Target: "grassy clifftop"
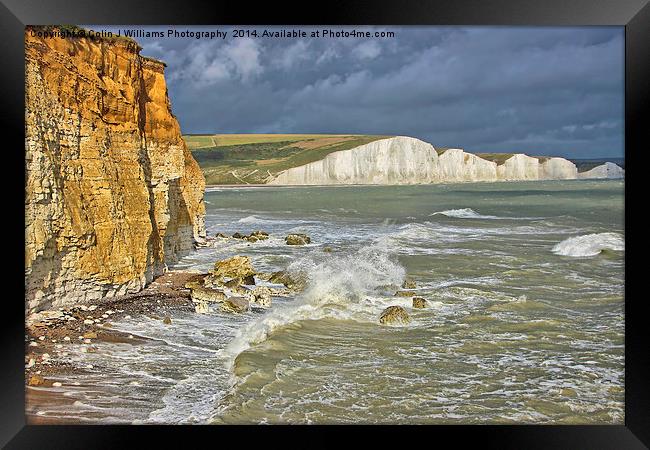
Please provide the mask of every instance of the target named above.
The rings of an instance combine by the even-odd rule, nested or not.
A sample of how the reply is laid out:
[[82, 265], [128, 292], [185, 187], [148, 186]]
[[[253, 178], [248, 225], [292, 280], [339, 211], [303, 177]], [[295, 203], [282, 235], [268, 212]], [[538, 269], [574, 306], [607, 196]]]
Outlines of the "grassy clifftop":
[[332, 152], [351, 149], [390, 136], [368, 135], [297, 134], [218, 134], [214, 135], [185, 135], [184, 138], [194, 157], [204, 172], [206, 183], [210, 185], [223, 184], [264, 184], [283, 170], [320, 160]]
[[[295, 134], [214, 134], [210, 135], [183, 135], [184, 139], [203, 171], [208, 185], [243, 184], [265, 184], [282, 171], [323, 159], [327, 155], [333, 152], [351, 149], [375, 141], [393, 136], [375, 135]], [[481, 158], [501, 164], [514, 155], [514, 153], [475, 153]], [[442, 155], [448, 148], [436, 147], [437, 154]], [[550, 158], [545, 156], [535, 156], [541, 163]]]

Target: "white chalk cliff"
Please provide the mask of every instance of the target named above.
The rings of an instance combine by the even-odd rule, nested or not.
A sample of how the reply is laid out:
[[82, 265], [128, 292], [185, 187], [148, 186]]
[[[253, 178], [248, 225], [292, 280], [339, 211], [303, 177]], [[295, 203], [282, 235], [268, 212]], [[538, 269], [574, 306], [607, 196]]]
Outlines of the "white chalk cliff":
[[539, 171], [539, 179], [576, 179], [578, 174], [576, 166], [572, 163], [564, 158], [552, 157], [540, 164]]
[[542, 160], [523, 154], [515, 154], [500, 165], [459, 149], [447, 149], [440, 156], [432, 145], [418, 139], [402, 136], [378, 140], [352, 149], [331, 153], [321, 160], [288, 169], [278, 174], [269, 184], [284, 185], [375, 184], [418, 184], [493, 181], [540, 180], [588, 178], [611, 178], [618, 173], [622, 178], [624, 170], [614, 164], [607, 163], [608, 170], [596, 168], [584, 174], [578, 174], [575, 164], [563, 158], [554, 157]]
[[624, 178], [625, 170], [615, 164], [610, 162], [606, 162], [606, 163], [598, 166], [588, 171], [584, 172], [578, 174], [578, 178], [584, 179], [588, 179], [609, 178], [609, 179]]
[[396, 137], [375, 141], [352, 149], [330, 153], [324, 159], [283, 171], [273, 180], [268, 184], [295, 185], [358, 184], [400, 184], [433, 183], [439, 179], [438, 173], [439, 169], [437, 152], [432, 145], [417, 139], [406, 137]]
[[438, 157], [439, 173], [438, 181], [456, 182], [475, 181], [492, 181], [496, 179], [497, 173], [497, 163], [488, 161], [473, 154], [467, 153], [460, 149], [448, 149]]

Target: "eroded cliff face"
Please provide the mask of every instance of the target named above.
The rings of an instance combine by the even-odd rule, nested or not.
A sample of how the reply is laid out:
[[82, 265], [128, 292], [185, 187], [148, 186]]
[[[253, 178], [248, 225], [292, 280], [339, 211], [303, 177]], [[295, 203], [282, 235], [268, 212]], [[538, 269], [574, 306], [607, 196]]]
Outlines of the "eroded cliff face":
[[539, 178], [552, 180], [555, 179], [576, 179], [578, 173], [575, 164], [563, 158], [552, 157], [540, 164], [539, 169]]
[[414, 138], [400, 136], [392, 138], [379, 140], [348, 150], [340, 151], [329, 154], [324, 159], [289, 169], [281, 173], [268, 184], [293, 185], [359, 184], [404, 184], [433, 182], [439, 178], [438, 171], [438, 154], [432, 145]]
[[446, 182], [492, 181], [496, 180], [497, 163], [485, 160], [473, 154], [465, 152], [460, 149], [447, 149], [439, 158], [439, 164], [440, 168], [439, 175], [439, 181]]
[[509, 181], [514, 180], [535, 180], [539, 179], [539, 160], [524, 154], [516, 154], [497, 167], [497, 178], [500, 180], [505, 180]]
[[136, 43], [127, 39], [41, 38], [32, 36], [28, 28], [26, 35], [26, 135], [25, 240], [26, 307], [31, 311], [79, 303], [138, 291], [180, 256], [192, 249], [193, 243], [205, 237], [203, 195], [205, 182], [201, 171], [183, 142], [177, 120], [172, 114], [164, 77], [164, 63], [141, 57]]
[[578, 178], [585, 179], [599, 179], [603, 178], [610, 179], [617, 179], [624, 178], [625, 170], [616, 164], [610, 162], [606, 162], [606, 163], [598, 166], [588, 171], [582, 172], [578, 174]]
[[279, 174], [270, 184], [291, 185], [362, 184], [409, 184], [506, 181], [558, 179], [577, 179], [577, 170], [575, 164], [563, 158], [550, 158], [543, 160], [523, 154], [515, 154], [500, 165], [459, 149], [449, 149], [438, 155], [436, 151], [430, 144], [411, 137], [400, 136], [380, 140], [348, 150], [331, 153], [322, 160], [289, 169]]

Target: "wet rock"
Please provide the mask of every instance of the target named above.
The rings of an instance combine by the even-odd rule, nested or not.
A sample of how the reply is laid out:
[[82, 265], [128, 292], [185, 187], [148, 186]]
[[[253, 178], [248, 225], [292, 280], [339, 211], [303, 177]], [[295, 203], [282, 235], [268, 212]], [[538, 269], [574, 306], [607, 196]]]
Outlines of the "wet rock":
[[272, 283], [285, 285], [288, 288], [294, 290], [301, 290], [305, 288], [306, 282], [305, 278], [301, 276], [293, 275], [285, 271], [279, 271], [272, 274], [268, 281]]
[[245, 236], [241, 234], [238, 232], [237, 232], [232, 235], [232, 238], [237, 239], [241, 239], [245, 237]]
[[411, 291], [397, 291], [395, 294], [396, 297], [413, 297], [415, 294], [415, 292]]
[[284, 286], [280, 288], [272, 287], [269, 288], [272, 296], [286, 297], [291, 295], [293, 291], [285, 286]]
[[267, 307], [271, 307], [272, 297], [272, 292], [270, 288], [264, 286], [260, 286], [253, 289], [252, 294], [253, 302], [260, 306]]
[[207, 314], [209, 311], [209, 307], [207, 302], [199, 302], [195, 307], [195, 312], [201, 314]]
[[255, 276], [259, 279], [261, 280], [268, 281], [271, 277], [273, 275], [272, 273], [264, 272], [257, 272]]
[[406, 278], [402, 284], [401, 287], [404, 289], [414, 289], [417, 287], [416, 283], [413, 279], [409, 278]]
[[328, 246], [324, 247], [323, 248], [323, 252], [327, 253], [331, 253], [332, 252], [332, 248]]
[[95, 339], [98, 337], [96, 333], [94, 332], [87, 332], [83, 334], [83, 338], [86, 339]]
[[163, 319], [163, 323], [168, 325], [172, 323], [172, 321], [170, 317], [171, 316], [165, 316]]
[[426, 308], [427, 304], [427, 302], [424, 298], [420, 297], [413, 297], [413, 308], [420, 309]]
[[182, 286], [186, 289], [189, 289], [191, 292], [191, 290], [201, 286], [203, 285], [200, 282], [196, 281], [189, 281]]
[[223, 286], [222, 280], [217, 280], [212, 274], [208, 274], [200, 281], [192, 281], [185, 284], [185, 288], [187, 288], [191, 290], [202, 287], [216, 289], [214, 288], [219, 288]]
[[216, 233], [215, 236], [217, 238], [227, 238], [229, 237], [225, 234], [220, 232], [218, 233]]
[[311, 240], [309, 236], [305, 234], [295, 233], [297, 234], [289, 234], [285, 239], [286, 244], [289, 245], [303, 245], [308, 244], [312, 241]]
[[198, 283], [190, 287], [190, 296], [193, 302], [197, 303], [206, 302], [220, 302], [226, 299], [225, 291], [221, 290], [202, 286]]
[[400, 306], [390, 306], [381, 313], [379, 320], [380, 324], [407, 324], [411, 322], [410, 318], [408, 314], [404, 308]]
[[37, 374], [30, 376], [28, 383], [29, 386], [39, 386], [44, 385], [45, 381], [43, 377]]
[[230, 282], [226, 283], [226, 287], [234, 294], [238, 296], [246, 297], [250, 297], [252, 293], [252, 289], [246, 286], [239, 283], [239, 280], [231, 280]]
[[246, 240], [253, 243], [258, 241], [259, 239], [255, 236], [251, 235], [244, 238]]
[[235, 279], [240, 279], [242, 284], [254, 284], [254, 278], [255, 272], [248, 257], [244, 256], [234, 256], [234, 257], [216, 262], [212, 274], [216, 280]]
[[240, 313], [245, 312], [249, 310], [249, 302], [247, 298], [241, 297], [232, 296], [223, 301], [221, 304], [222, 309], [229, 312]]
[[27, 319], [27, 326], [39, 328], [50, 326], [59, 321], [60, 320], [64, 319], [65, 315], [63, 311], [59, 310], [46, 310], [37, 313], [30, 314]]
[[213, 238], [207, 237], [208, 238], [199, 241], [195, 241], [193, 245], [194, 249], [199, 249], [209, 247], [214, 240]]
[[258, 241], [261, 240], [265, 240], [269, 238], [269, 233], [262, 231], [257, 230], [259, 231], [254, 231], [250, 234], [249, 239], [254, 238]]

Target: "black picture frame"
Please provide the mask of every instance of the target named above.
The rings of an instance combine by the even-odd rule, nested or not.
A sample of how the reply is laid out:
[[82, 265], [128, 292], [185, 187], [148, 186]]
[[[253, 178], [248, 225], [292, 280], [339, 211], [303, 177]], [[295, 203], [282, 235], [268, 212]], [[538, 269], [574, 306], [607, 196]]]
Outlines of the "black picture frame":
[[[2, 64], [0, 68], [5, 149], [2, 159], [12, 158], [5, 166], [5, 201], [17, 209], [4, 220], [11, 226], [5, 239], [16, 247], [7, 267], [16, 266], [24, 250], [19, 237], [24, 231], [18, 218], [25, 216], [19, 186], [24, 159], [18, 149], [24, 146], [24, 26], [30, 24], [83, 24], [87, 23], [118, 24], [290, 24], [459, 25], [624, 26], [626, 39], [625, 110], [626, 205], [625, 212], [626, 253], [625, 318], [625, 426], [486, 426], [386, 427], [361, 427], [365, 434], [383, 443], [404, 445], [418, 437], [428, 444], [438, 444], [449, 438], [455, 447], [470, 443], [488, 448], [512, 449], [550, 448], [629, 449], [650, 447], [650, 398], [648, 391], [650, 349], [643, 296], [634, 296], [633, 288], [638, 285], [642, 267], [631, 263], [635, 255], [643, 256], [641, 247], [630, 244], [644, 232], [636, 227], [632, 215], [644, 214], [632, 204], [634, 195], [643, 195], [642, 186], [637, 186], [646, 151], [650, 151], [647, 127], [644, 122], [650, 101], [650, 8], [647, 0], [531, 0], [381, 1], [341, 0], [324, 2], [318, 7], [312, 3], [298, 2], [248, 4], [244, 2], [152, 1], [122, 0], [85, 2], [76, 0], [2, 0], [0, 7]], [[25, 294], [19, 270], [12, 268], [17, 274], [5, 273], [6, 279], [17, 289], [3, 299], [0, 395], [0, 445], [10, 448], [112, 448], [130, 446], [145, 434], [151, 448], [157, 440], [169, 446], [187, 445], [187, 427], [71, 426], [26, 426], [24, 411], [24, 307], [18, 297]], [[306, 445], [342, 442], [341, 431], [351, 431], [351, 427], [313, 427], [250, 427], [269, 441], [280, 433], [287, 432], [280, 442]], [[201, 434], [210, 445], [226, 444], [205, 434], [227, 434], [241, 443], [251, 438], [250, 432], [239, 427], [191, 427], [192, 434]]]

